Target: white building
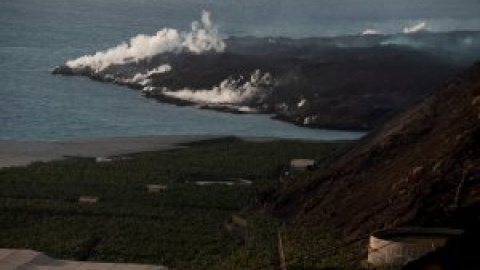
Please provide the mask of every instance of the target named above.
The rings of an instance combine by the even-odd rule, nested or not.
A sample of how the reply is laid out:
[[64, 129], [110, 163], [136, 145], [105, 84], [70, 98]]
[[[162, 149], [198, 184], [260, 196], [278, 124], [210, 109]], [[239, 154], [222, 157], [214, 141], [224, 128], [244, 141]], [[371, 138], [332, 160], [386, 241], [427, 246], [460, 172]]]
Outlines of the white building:
[[312, 159], [292, 159], [290, 163], [290, 168], [293, 170], [303, 171], [308, 170], [314, 169], [316, 166], [316, 161]]

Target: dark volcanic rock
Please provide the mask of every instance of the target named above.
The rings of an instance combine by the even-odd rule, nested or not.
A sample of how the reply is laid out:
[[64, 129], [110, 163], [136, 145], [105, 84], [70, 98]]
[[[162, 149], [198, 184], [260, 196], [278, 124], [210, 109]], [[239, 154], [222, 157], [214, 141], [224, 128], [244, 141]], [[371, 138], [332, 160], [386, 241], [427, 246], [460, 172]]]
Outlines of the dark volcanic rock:
[[76, 75], [73, 69], [67, 66], [66, 67], [65, 65], [56, 67], [52, 70], [52, 74], [57, 75], [57, 74], [66, 75]]
[[[465, 43], [480, 44], [480, 34], [475, 32], [458, 32], [454, 33], [404, 35], [382, 36], [384, 35], [329, 38], [292, 39], [284, 38], [257, 38], [253, 37], [233, 38], [226, 40], [227, 48], [224, 53], [208, 53], [199, 55], [190, 53], [165, 53], [142, 61], [112, 66], [97, 72], [87, 67], [77, 68], [62, 66], [55, 69], [53, 74], [79, 75], [86, 76], [96, 80], [123, 84], [135, 89], [149, 88], [147, 96], [161, 101], [182, 105], [196, 104], [196, 101], [182, 100], [164, 94], [165, 89], [172, 91], [187, 89], [195, 91], [212, 89], [228, 78], [236, 79], [243, 77], [243, 83], [257, 70], [271, 74], [275, 82], [268, 94], [246, 100], [233, 104], [199, 104], [204, 108], [235, 111], [235, 107], [251, 107], [255, 112], [275, 114], [275, 118], [304, 126], [367, 130], [380, 125], [399, 111], [409, 106], [453, 76], [468, 64], [469, 55], [480, 55], [480, 49], [476, 50]], [[149, 82], [143, 84], [131, 80], [137, 73], [144, 73], [164, 64], [169, 64], [173, 69], [168, 72], [148, 75]]]

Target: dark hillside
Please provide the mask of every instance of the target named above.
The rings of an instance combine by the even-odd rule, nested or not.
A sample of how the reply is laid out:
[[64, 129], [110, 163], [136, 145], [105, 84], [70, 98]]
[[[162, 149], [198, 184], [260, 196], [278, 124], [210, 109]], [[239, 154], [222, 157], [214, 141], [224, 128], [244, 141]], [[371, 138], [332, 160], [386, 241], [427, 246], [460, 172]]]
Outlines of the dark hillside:
[[334, 228], [347, 236], [356, 236], [368, 233], [375, 229], [414, 225], [429, 226], [444, 226], [465, 227], [478, 219], [480, 212], [480, 123], [479, 115], [480, 103], [480, 62], [476, 64], [426, 98], [425, 100], [392, 120], [362, 142], [328, 171], [318, 173], [315, 179], [304, 185], [286, 184], [282, 190], [266, 199], [269, 209], [278, 215], [296, 222], [322, 225]]

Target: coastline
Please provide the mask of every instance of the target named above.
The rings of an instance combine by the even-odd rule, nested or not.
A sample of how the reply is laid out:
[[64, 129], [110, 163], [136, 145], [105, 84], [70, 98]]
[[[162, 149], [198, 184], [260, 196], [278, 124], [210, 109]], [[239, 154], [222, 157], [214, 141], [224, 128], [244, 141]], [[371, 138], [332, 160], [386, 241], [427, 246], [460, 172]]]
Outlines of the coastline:
[[[66, 157], [101, 157], [101, 158], [145, 152], [154, 151], [160, 151], [176, 149], [187, 147], [191, 144], [204, 141], [213, 141], [228, 138], [236, 138], [251, 142], [265, 142], [275, 140], [295, 140], [289, 139], [269, 137], [246, 137], [203, 135], [159, 135], [157, 136], [112, 137], [59, 140], [44, 141], [40, 140], [0, 140], [0, 169], [9, 167], [24, 166], [28, 165], [34, 162], [44, 162], [62, 159]], [[301, 141], [309, 141], [311, 140], [294, 139]], [[335, 143], [339, 141], [323, 141]]]
[[33, 162], [42, 161], [49, 161], [61, 159], [67, 156], [90, 157], [105, 157], [151, 151], [169, 150], [184, 147], [181, 144], [210, 139], [221, 138], [218, 136], [147, 136], [125, 137], [82, 139], [56, 140], [51, 141], [7, 140], [0, 140], [0, 168], [19, 166], [25, 166]]
[[[111, 63], [99, 56], [87, 55], [56, 66], [50, 73], [57, 75], [88, 77], [92, 80], [119, 85], [139, 91], [146, 97], [162, 103], [235, 114], [268, 114], [273, 120], [313, 129], [335, 129], [355, 131], [370, 131], [380, 126], [386, 121], [444, 83], [445, 78], [449, 78], [461, 71], [461, 65], [470, 63], [468, 59], [453, 60], [445, 57], [445, 48], [430, 51], [428, 44], [446, 42], [460, 50], [465, 39], [480, 38], [480, 32], [462, 32], [374, 35], [364, 36], [318, 37], [294, 39], [286, 37], [269, 38], [255, 37], [231, 37], [224, 40], [227, 49], [221, 52], [209, 51], [200, 54], [184, 51], [180, 53], [160, 51], [156, 54], [135, 62]], [[417, 48], [394, 42], [400, 38], [415, 44], [424, 44]], [[94, 61], [81, 64], [71, 64], [80, 59]], [[98, 62], [107, 66], [97, 67]]]

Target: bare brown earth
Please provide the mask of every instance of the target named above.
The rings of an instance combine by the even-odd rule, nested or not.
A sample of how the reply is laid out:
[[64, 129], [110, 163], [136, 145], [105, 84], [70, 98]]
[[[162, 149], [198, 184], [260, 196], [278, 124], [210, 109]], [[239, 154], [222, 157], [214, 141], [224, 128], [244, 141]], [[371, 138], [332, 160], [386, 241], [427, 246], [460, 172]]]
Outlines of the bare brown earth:
[[464, 228], [477, 222], [480, 216], [480, 62], [470, 68], [429, 96], [422, 102], [396, 117], [374, 133], [364, 139], [361, 143], [329, 169], [317, 173], [308, 184], [287, 183], [276, 193], [264, 199], [268, 210], [292, 222], [313, 224], [331, 228], [348, 238], [365, 235], [376, 229], [409, 226], [453, 227]]

